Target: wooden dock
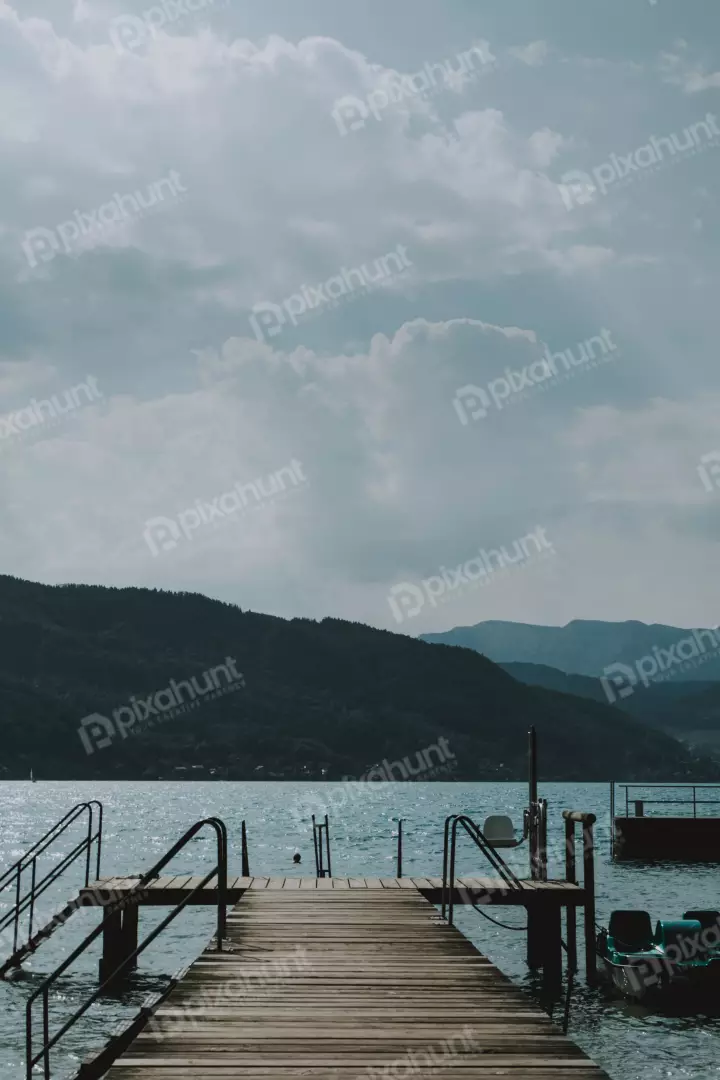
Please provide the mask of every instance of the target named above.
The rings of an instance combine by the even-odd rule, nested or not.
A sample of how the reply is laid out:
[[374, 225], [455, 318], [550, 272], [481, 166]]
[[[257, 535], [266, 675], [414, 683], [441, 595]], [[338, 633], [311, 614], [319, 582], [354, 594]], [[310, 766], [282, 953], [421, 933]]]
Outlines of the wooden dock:
[[[122, 1054], [106, 1072], [87, 1072], [111, 1080], [301, 1080], [343, 1080], [432, 1076], [437, 1080], [608, 1080], [606, 1075], [456, 929], [445, 922], [429, 900], [442, 886], [438, 879], [380, 878], [236, 878], [231, 885], [242, 897], [229, 915], [224, 952], [207, 949], [161, 1001], [141, 1031], [127, 1034]], [[175, 895], [191, 885], [172, 878], [147, 890], [152, 903], [176, 903]], [[565, 893], [564, 905], [576, 898], [558, 883], [532, 882], [545, 895]], [[127, 879], [111, 879], [94, 885], [117, 891]], [[468, 878], [464, 888], [493, 879]]]
[[[442, 879], [437, 877], [344, 877], [324, 878], [293, 876], [287, 877], [238, 877], [228, 876], [228, 902], [235, 904], [248, 892], [337, 891], [358, 890], [383, 893], [401, 889], [419, 893], [432, 904], [440, 904], [442, 900]], [[564, 907], [583, 907], [586, 893], [582, 887], [564, 880], [541, 881], [525, 880], [521, 882], [522, 890], [510, 890], [502, 879], [487, 877], [457, 877], [453, 897], [456, 905], [472, 903], [505, 904], [527, 907], [544, 902]], [[199, 876], [160, 876], [135, 897], [141, 905], [177, 905], [203, 881]], [[78, 905], [104, 906], [130, 892], [137, 884], [139, 877], [125, 876], [97, 880], [79, 892]], [[217, 904], [217, 879], [193, 897], [193, 904]]]

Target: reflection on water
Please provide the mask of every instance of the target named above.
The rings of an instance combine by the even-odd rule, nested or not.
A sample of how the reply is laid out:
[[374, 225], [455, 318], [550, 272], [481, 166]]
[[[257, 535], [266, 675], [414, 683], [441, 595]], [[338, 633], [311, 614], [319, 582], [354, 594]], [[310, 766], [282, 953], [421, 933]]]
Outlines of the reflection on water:
[[[466, 812], [481, 822], [490, 812], [508, 813], [519, 826], [527, 794], [522, 784], [388, 783], [345, 786], [311, 783], [39, 783], [0, 783], [3, 830], [0, 839], [0, 872], [10, 864], [75, 803], [93, 797], [106, 804], [103, 875], [140, 873], [153, 865], [194, 820], [214, 814], [225, 819], [230, 835], [230, 873], [240, 874], [240, 821], [247, 819], [251, 873], [287, 876], [314, 872], [310, 814], [329, 812], [333, 870], [336, 875], [395, 876], [397, 817], [404, 818], [404, 873], [408, 876], [439, 876], [442, 868], [442, 823], [449, 812]], [[662, 1015], [612, 997], [606, 989], [589, 990], [579, 976], [572, 993], [569, 1034], [617, 1080], [706, 1080], [720, 1076], [720, 1020], [712, 1017]], [[687, 908], [720, 908], [720, 875], [718, 865], [612, 864], [609, 858], [609, 803], [607, 785], [546, 784], [539, 792], [549, 800], [550, 875], [564, 876], [562, 809], [590, 810], [598, 815], [596, 873], [598, 922], [605, 922], [613, 907], [645, 907], [654, 919], [679, 917]], [[90, 1048], [102, 1044], [119, 1021], [130, 1019], [150, 992], [193, 959], [215, 931], [213, 909], [196, 908], [183, 913], [141, 957], [141, 967], [128, 991], [98, 1001], [62, 1042], [62, 1052], [54, 1060], [71, 1073]], [[28, 976], [18, 982], [0, 983], [0, 1080], [15, 1080], [24, 1074], [25, 1005], [43, 975], [51, 971], [98, 922], [98, 911], [82, 909], [27, 963]], [[525, 934], [496, 926], [470, 909], [456, 909], [457, 926], [530, 994], [540, 1000], [540, 980], [525, 967]], [[99, 940], [57, 984], [52, 997], [51, 1028], [66, 1018], [95, 990], [100, 947]], [[179, 855], [166, 872], [204, 874], [217, 862], [213, 834], [208, 830]], [[56, 911], [80, 883], [80, 865], [43, 897], [42, 910]], [[478, 850], [468, 840], [459, 844], [458, 874], [485, 873]], [[82, 825], [47, 856], [46, 867], [59, 860], [82, 836]], [[150, 931], [168, 913], [166, 908], [141, 910], [141, 935]], [[506, 859], [517, 872], [527, 875], [527, 849], [507, 850]], [[524, 925], [523, 912], [497, 908], [493, 913], [509, 924]], [[555, 1005], [554, 1019], [561, 1024], [564, 1002]], [[578, 925], [579, 954], [582, 960], [582, 917]], [[296, 849], [303, 855], [300, 868], [291, 861]]]

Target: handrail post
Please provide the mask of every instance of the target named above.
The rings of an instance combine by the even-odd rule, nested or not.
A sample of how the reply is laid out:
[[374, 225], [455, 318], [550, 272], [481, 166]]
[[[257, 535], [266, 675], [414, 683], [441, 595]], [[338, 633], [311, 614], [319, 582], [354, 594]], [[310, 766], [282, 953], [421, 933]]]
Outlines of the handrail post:
[[20, 912], [21, 871], [21, 867], [18, 863], [16, 878], [16, 900], [14, 926], [14, 937], [13, 952], [17, 952], [18, 935]]
[[100, 879], [101, 853], [102, 843], [103, 821], [104, 810], [102, 802], [98, 800], [92, 800], [98, 808], [98, 827], [96, 835], [97, 839], [96, 873], [96, 879]]
[[241, 828], [242, 846], [242, 877], [250, 877], [249, 866], [249, 861], [247, 839], [246, 823], [243, 819]]
[[44, 1042], [44, 1052], [43, 1059], [45, 1080], [50, 1080], [51, 1074], [50, 1070], [49, 1023], [49, 994], [47, 986], [43, 995], [43, 1020]]
[[324, 824], [327, 856], [327, 877], [332, 877], [330, 844], [329, 835], [329, 826], [328, 815], [325, 814]]
[[399, 819], [398, 826], [398, 837], [397, 860], [397, 877], [402, 878], [403, 839], [403, 819]]
[[316, 870], [316, 877], [320, 878], [320, 867], [318, 853], [317, 831], [315, 815], [313, 813], [311, 816], [313, 839], [314, 854]]
[[448, 888], [447, 880], [449, 856], [450, 832], [450, 822], [458, 815], [448, 815], [445, 821], [444, 830], [443, 859], [443, 884], [441, 909], [442, 917], [446, 917], [448, 902], [447, 892]]
[[448, 924], [453, 926], [454, 910], [454, 890], [455, 868], [456, 843], [458, 818], [456, 817], [452, 824], [451, 837], [449, 880]]
[[94, 821], [92, 805], [88, 802], [88, 826], [86, 842], [87, 846], [86, 850], [85, 871], [85, 887], [88, 888], [90, 877], [90, 867], [93, 836], [93, 825]]
[[34, 914], [36, 877], [36, 871], [37, 857], [34, 857], [32, 863], [31, 887], [30, 898], [29, 926], [28, 933], [28, 940], [32, 940], [32, 934]]
[[214, 818], [218, 832], [218, 928], [217, 932], [218, 946], [218, 953], [223, 951], [223, 940], [226, 936], [227, 914], [227, 832], [224, 823]]

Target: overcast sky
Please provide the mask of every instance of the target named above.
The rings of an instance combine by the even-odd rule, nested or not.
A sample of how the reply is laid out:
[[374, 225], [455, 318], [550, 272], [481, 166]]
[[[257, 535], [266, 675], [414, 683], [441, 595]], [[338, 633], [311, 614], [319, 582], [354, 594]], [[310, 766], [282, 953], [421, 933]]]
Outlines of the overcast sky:
[[[573, 618], [636, 619], [694, 626], [720, 623], [720, 362], [719, 347], [720, 10], [716, 0], [245, 0], [169, 0], [154, 8], [134, 0], [0, 0], [0, 571], [36, 580], [197, 590], [250, 609], [287, 616], [339, 616], [413, 634], [491, 618], [561, 624]], [[517, 562], [502, 572], [491, 550], [502, 548]]]

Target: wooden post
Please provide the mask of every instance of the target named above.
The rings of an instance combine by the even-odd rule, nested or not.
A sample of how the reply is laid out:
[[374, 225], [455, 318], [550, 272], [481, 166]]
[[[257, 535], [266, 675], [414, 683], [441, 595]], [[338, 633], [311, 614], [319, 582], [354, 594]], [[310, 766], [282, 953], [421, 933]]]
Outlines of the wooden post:
[[530, 969], [535, 970], [543, 966], [544, 958], [544, 945], [543, 941], [545, 929], [543, 922], [542, 912], [536, 901], [526, 907], [527, 915], [527, 964]]
[[101, 984], [109, 981], [108, 989], [111, 990], [124, 981], [137, 966], [137, 958], [129, 959], [138, 947], [138, 937], [139, 909], [137, 903], [130, 903], [126, 907], [118, 909], [105, 917], [102, 938], [102, 956], [99, 963], [99, 980]]
[[[568, 905], [566, 911], [567, 926], [566, 930], [568, 962], [568, 972], [572, 974], [577, 973], [577, 936], [576, 909], [574, 905]], [[565, 819], [566, 867], [566, 881], [573, 884], [577, 884], [576, 875], [575, 833], [575, 822], [571, 819]]]
[[538, 801], [539, 815], [539, 880], [544, 881], [548, 880], [547, 830], [547, 799], [542, 799]]
[[557, 994], [562, 985], [562, 953], [561, 908], [559, 904], [554, 903], [541, 906], [545, 908], [542, 914], [543, 918], [543, 988], [545, 992], [551, 995]]
[[242, 853], [242, 877], [250, 877], [249, 868], [249, 864], [247, 840], [246, 822], [243, 819], [241, 827]]
[[596, 979], [597, 961], [595, 919], [595, 879], [594, 856], [593, 825], [596, 819], [594, 814], [586, 814], [583, 823], [583, 885], [585, 893], [585, 929], [586, 972], [588, 982], [594, 983]]
[[[122, 959], [131, 957], [138, 947], [139, 904], [130, 904], [122, 913]], [[127, 963], [129, 964], [125, 970], [128, 974], [137, 968], [137, 956]]]
[[[568, 845], [566, 856], [566, 874], [575, 873], [574, 830], [574, 822], [582, 823], [583, 853], [584, 928], [585, 938], [585, 955], [587, 979], [591, 984], [595, 982], [597, 962], [595, 920], [595, 877], [593, 828], [597, 817], [591, 813], [567, 810], [562, 812], [566, 825], [566, 841]], [[570, 840], [573, 836], [573, 850], [570, 858]], [[568, 950], [570, 944], [568, 939]], [[570, 915], [568, 910], [568, 920]]]

